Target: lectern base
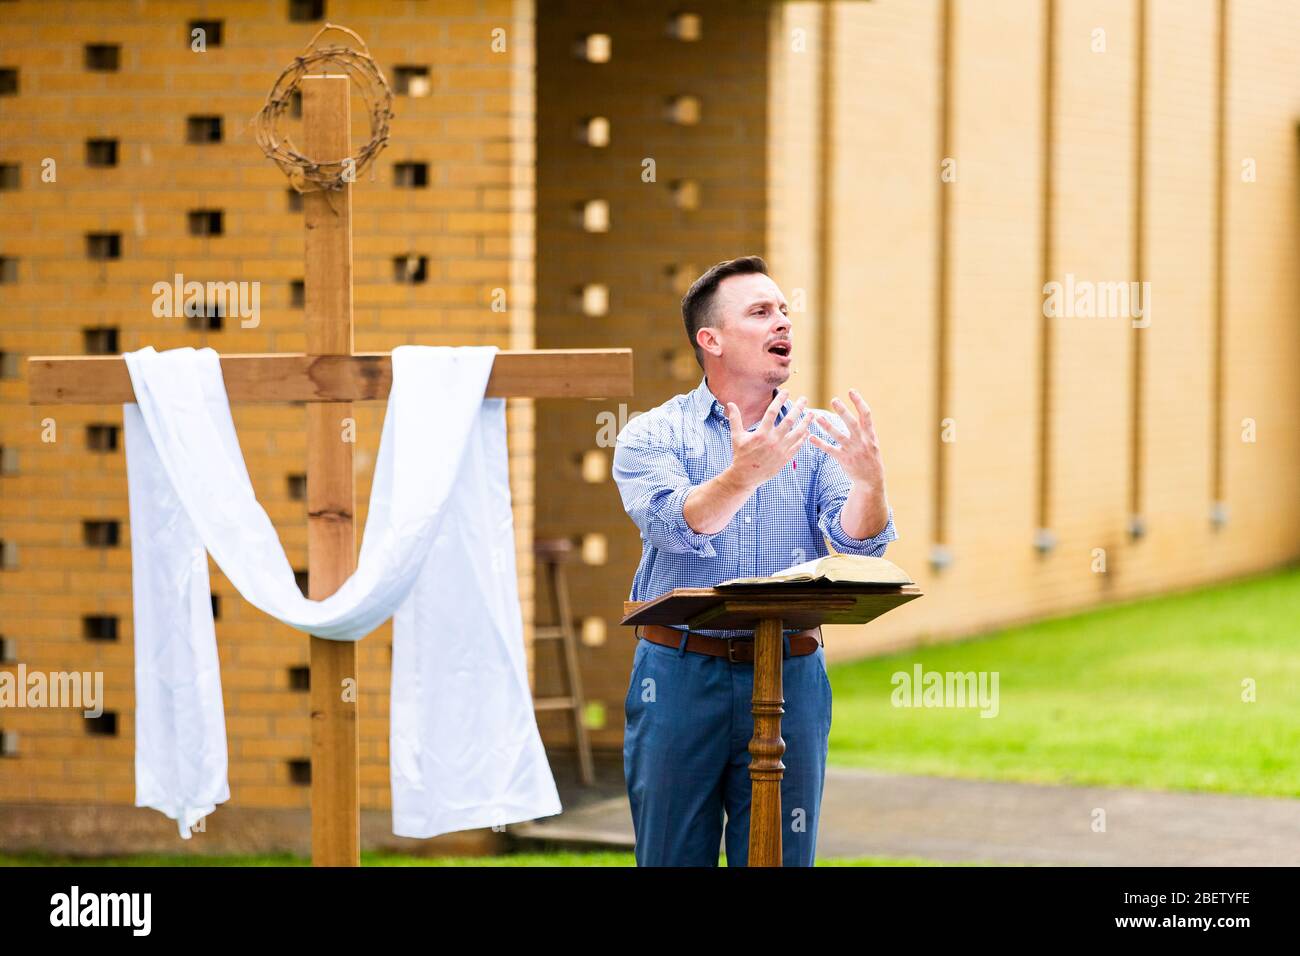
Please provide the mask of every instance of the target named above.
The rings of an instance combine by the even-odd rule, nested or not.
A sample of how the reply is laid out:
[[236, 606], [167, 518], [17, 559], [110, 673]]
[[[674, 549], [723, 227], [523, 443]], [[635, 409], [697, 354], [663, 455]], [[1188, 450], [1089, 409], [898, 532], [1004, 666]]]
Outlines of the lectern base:
[[749, 749], [750, 755], [751, 803], [748, 865], [762, 867], [778, 867], [782, 866], [781, 783], [785, 768], [781, 758], [785, 751], [785, 744], [781, 736], [781, 718], [784, 712], [782, 677], [783, 647], [781, 618], [759, 620], [755, 629], [755, 653], [752, 707], [754, 726]]

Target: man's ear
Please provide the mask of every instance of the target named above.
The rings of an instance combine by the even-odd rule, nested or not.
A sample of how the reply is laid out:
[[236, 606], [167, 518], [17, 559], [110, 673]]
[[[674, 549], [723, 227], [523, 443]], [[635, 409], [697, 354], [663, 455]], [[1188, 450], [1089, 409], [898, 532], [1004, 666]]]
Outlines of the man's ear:
[[696, 334], [696, 342], [702, 350], [716, 357], [721, 355], [722, 349], [722, 343], [719, 331], [716, 327], [705, 326], [699, 329]]

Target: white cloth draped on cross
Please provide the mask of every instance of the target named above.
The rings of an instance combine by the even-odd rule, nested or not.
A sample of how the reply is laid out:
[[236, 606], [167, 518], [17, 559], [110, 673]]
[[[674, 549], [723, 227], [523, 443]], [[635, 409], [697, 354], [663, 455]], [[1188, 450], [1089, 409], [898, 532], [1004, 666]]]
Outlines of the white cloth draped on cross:
[[235, 433], [217, 352], [185, 348], [159, 353], [150, 347], [124, 355], [137, 401], [124, 407], [130, 507], [136, 668], [136, 805], [153, 807], [176, 821], [182, 835], [230, 796], [220, 672], [210, 598], [207, 553], [247, 602], [295, 629], [329, 639], [356, 641], [393, 616], [390, 757], [394, 834], [421, 839], [458, 830], [506, 824], [560, 813], [561, 807], [536, 723], [527, 676], [516, 575], [503, 398], [483, 397], [497, 349], [403, 346], [392, 352], [392, 381], [356, 572], [331, 596], [316, 602], [303, 596], [270, 519], [256, 499]]

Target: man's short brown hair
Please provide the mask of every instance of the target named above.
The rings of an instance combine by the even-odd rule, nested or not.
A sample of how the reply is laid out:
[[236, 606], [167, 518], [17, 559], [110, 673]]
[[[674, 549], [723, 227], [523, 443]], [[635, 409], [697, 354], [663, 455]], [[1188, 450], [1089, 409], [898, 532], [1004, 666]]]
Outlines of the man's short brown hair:
[[699, 364], [703, 369], [702, 352], [696, 341], [696, 335], [699, 329], [715, 325], [715, 303], [718, 286], [723, 279], [733, 275], [759, 273], [768, 274], [765, 261], [758, 255], [750, 255], [720, 262], [713, 266], [695, 281], [682, 299], [682, 314], [685, 328]]

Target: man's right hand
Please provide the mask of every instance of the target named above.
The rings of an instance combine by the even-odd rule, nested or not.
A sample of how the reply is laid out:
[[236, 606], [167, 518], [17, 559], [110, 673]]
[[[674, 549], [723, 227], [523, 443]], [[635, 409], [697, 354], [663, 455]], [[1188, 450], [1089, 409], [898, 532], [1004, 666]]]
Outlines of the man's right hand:
[[773, 399], [756, 429], [752, 433], [745, 430], [740, 410], [734, 403], [727, 403], [726, 414], [731, 426], [731, 437], [733, 448], [733, 460], [729, 468], [735, 481], [751, 492], [778, 474], [787, 462], [791, 460], [808, 437], [810, 416], [802, 414], [808, 399], [801, 396], [778, 426], [775, 420], [788, 394], [783, 388]]

